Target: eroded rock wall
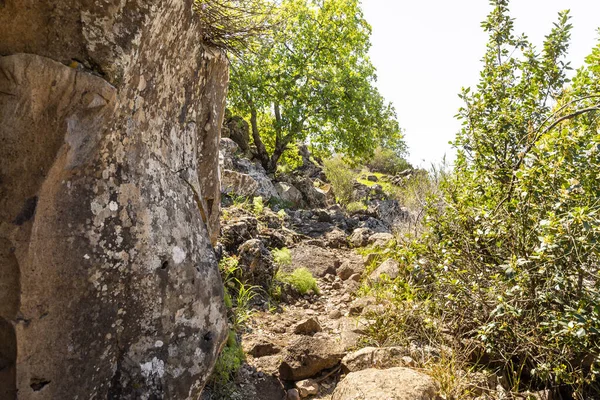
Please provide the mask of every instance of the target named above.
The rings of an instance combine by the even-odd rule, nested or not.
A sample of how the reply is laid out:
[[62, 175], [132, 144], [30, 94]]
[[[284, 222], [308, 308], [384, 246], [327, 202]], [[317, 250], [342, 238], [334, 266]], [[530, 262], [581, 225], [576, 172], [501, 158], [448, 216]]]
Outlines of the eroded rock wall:
[[221, 52], [202, 46], [200, 28], [190, 0], [0, 0], [0, 399], [28, 399], [197, 399], [227, 332], [222, 287], [211, 242], [218, 230], [218, 152], [215, 146], [219, 141], [227, 82], [227, 61]]

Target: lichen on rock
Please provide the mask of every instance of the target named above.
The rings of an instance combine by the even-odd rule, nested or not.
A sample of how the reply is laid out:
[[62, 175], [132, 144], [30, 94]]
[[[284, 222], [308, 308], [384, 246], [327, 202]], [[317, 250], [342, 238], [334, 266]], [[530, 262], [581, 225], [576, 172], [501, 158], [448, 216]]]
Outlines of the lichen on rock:
[[7, 0], [0, 12], [0, 184], [0, 289], [9, 288], [0, 295], [11, 306], [0, 307], [0, 338], [9, 338], [0, 349], [9, 372], [0, 376], [0, 383], [10, 398], [26, 399], [42, 398], [198, 398], [227, 333], [223, 289], [211, 243], [218, 233], [219, 195], [218, 151], [228, 77], [226, 57], [220, 52], [203, 46], [192, 0], [144, 1], [88, 1], [44, 0], [30, 6], [18, 0]]

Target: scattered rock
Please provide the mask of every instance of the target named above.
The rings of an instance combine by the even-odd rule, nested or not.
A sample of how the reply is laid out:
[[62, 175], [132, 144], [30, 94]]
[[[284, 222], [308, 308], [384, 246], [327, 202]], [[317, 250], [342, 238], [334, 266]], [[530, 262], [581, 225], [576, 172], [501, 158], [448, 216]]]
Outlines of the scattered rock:
[[316, 318], [312, 317], [299, 322], [294, 328], [294, 333], [302, 335], [311, 335], [318, 332], [321, 332], [322, 330], [321, 326]]
[[303, 380], [295, 383], [295, 385], [298, 390], [299, 394], [301, 398], [305, 398], [312, 395], [317, 395], [319, 391], [319, 384], [315, 380], [311, 379], [306, 379], [308, 380]]
[[380, 180], [376, 177], [378, 176], [372, 175], [368, 175], [367, 178], [368, 181], [373, 182], [377, 182]]
[[285, 350], [282, 362], [279, 368], [279, 373], [282, 380], [297, 381], [309, 378], [314, 376], [321, 371], [336, 366], [342, 358], [344, 353], [340, 346], [335, 340], [328, 338], [302, 336], [291, 342]]
[[438, 390], [438, 386], [432, 378], [422, 373], [403, 367], [397, 367], [384, 370], [374, 369], [368, 369], [348, 374], [337, 387], [333, 393], [332, 400], [435, 400], [439, 399], [437, 394]]
[[381, 276], [385, 274], [387, 276], [391, 279], [396, 279], [399, 275], [399, 263], [392, 259], [388, 259], [381, 264], [376, 270], [371, 273], [369, 277], [372, 281], [377, 282], [381, 279]]
[[349, 239], [350, 244], [355, 247], [363, 247], [368, 245], [370, 236], [374, 233], [371, 229], [362, 227], [364, 228], [359, 228], [355, 229]]
[[377, 301], [374, 297], [369, 296], [365, 297], [360, 297], [356, 299], [350, 304], [349, 309], [350, 315], [360, 315], [365, 307], [374, 305], [378, 302]]
[[330, 320], [336, 320], [342, 317], [342, 314], [340, 310], [339, 309], [335, 309], [331, 311], [328, 316]]

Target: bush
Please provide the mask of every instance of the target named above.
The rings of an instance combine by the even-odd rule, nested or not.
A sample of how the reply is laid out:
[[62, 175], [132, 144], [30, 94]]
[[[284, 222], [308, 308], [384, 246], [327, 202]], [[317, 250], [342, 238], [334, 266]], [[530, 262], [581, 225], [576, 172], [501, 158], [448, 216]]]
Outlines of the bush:
[[366, 164], [370, 171], [383, 173], [390, 175], [395, 175], [408, 169], [413, 169], [412, 165], [406, 160], [395, 152], [393, 150], [379, 146], [376, 149], [371, 159], [368, 160]]
[[[514, 38], [506, 0], [497, 0], [494, 11], [483, 25], [491, 37], [480, 82], [475, 93], [466, 88], [461, 95], [466, 104], [458, 115], [466, 122], [456, 141], [458, 154], [453, 173], [442, 183], [440, 198], [428, 205], [426, 234], [412, 245], [398, 249], [396, 258], [403, 261], [403, 281], [412, 283], [423, 310], [428, 312], [422, 320], [438, 321], [438, 330], [453, 333], [457, 343], [469, 344], [480, 362], [503, 373], [513, 390], [548, 388], [570, 390], [569, 398], [590, 398], [600, 393], [597, 382], [600, 360], [600, 253], [597, 243], [600, 236], [600, 186], [600, 142], [598, 113], [600, 92], [599, 45], [588, 60], [589, 65], [579, 71], [568, 88], [564, 57], [571, 27], [567, 13], [561, 13], [540, 54], [526, 40]], [[516, 47], [523, 49], [522, 58], [513, 58], [510, 50]]]
[[353, 197], [354, 185], [357, 175], [352, 170], [349, 165], [346, 164], [341, 157], [335, 157], [324, 161], [324, 170], [328, 179], [332, 184], [337, 201], [342, 205], [346, 205], [355, 200]]
[[276, 279], [281, 282], [286, 283], [290, 285], [303, 295], [307, 293], [310, 289], [315, 293], [319, 294], [320, 292], [318, 287], [317, 282], [310, 271], [306, 268], [302, 267], [295, 270], [290, 274], [278, 272]]

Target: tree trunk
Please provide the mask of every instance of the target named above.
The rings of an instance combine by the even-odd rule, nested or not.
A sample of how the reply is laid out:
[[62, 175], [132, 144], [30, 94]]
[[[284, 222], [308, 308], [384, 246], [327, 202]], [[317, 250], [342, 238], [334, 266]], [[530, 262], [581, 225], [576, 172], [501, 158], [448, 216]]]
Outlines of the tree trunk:
[[270, 161], [268, 153], [261, 139], [258, 128], [257, 119], [257, 113], [254, 107], [252, 107], [251, 112], [251, 121], [252, 135], [254, 143], [257, 149], [257, 155], [262, 166], [269, 172], [270, 166]]

